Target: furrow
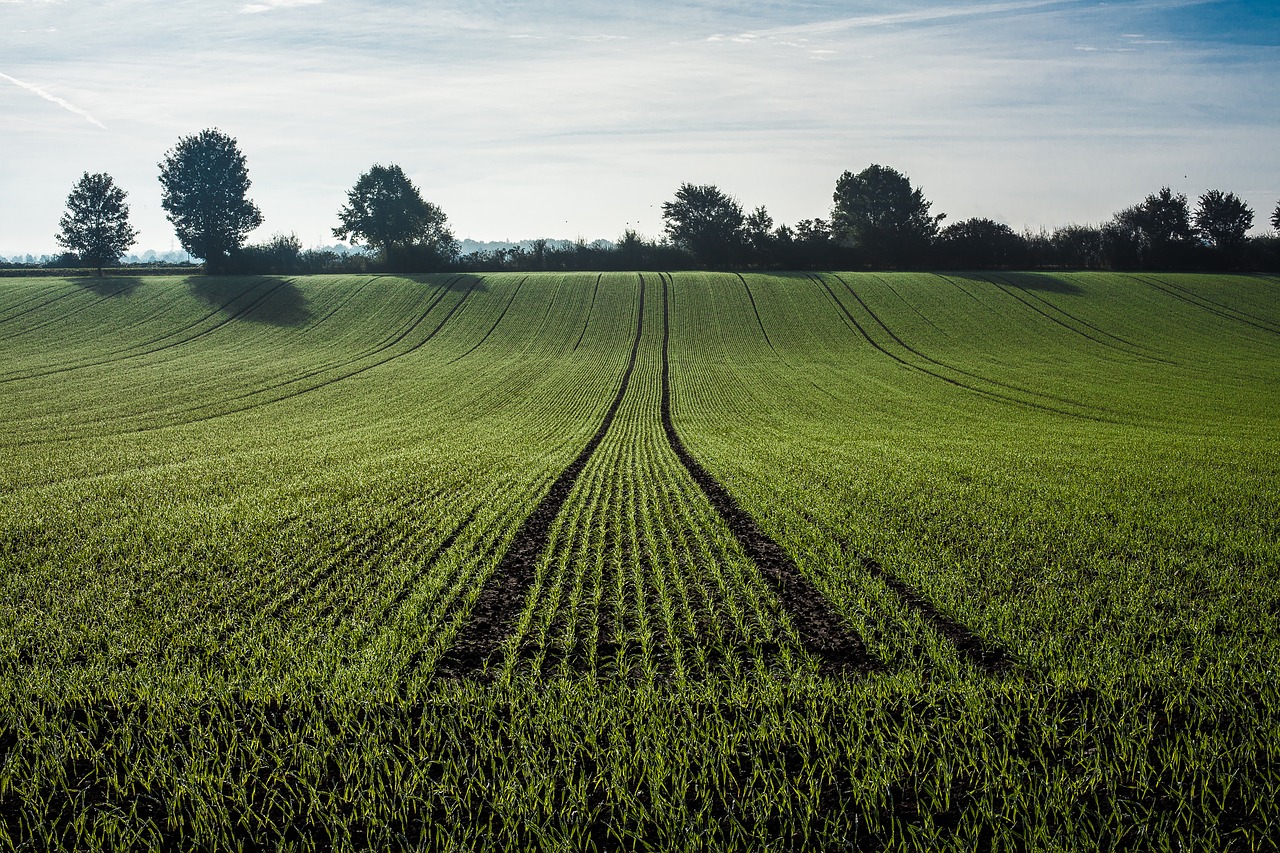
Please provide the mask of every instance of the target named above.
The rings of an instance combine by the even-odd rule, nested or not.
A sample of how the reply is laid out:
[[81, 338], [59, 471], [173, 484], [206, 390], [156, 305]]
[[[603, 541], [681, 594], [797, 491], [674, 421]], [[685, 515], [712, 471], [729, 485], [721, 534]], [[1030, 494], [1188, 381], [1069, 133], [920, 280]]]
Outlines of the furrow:
[[670, 333], [668, 284], [663, 280], [663, 318], [661, 415], [664, 431], [671, 447], [711, 503], [725, 520], [738, 543], [770, 582], [779, 601], [787, 612], [806, 650], [821, 660], [825, 671], [835, 673], [852, 669], [867, 670], [882, 668], [869, 654], [860, 638], [855, 635], [780, 546], [770, 538], [688, 451], [675, 429], [671, 416], [669, 370], [669, 341]]
[[537, 561], [547, 546], [552, 526], [581, 472], [611, 426], [624, 397], [636, 364], [643, 329], [645, 284], [642, 276], [640, 280], [636, 330], [630, 357], [618, 390], [598, 429], [580, 453], [560, 475], [534, 510], [519, 528], [503, 558], [477, 598], [469, 621], [454, 642], [441, 665], [443, 672], [449, 674], [473, 673], [488, 662], [510, 634], [536, 573]]

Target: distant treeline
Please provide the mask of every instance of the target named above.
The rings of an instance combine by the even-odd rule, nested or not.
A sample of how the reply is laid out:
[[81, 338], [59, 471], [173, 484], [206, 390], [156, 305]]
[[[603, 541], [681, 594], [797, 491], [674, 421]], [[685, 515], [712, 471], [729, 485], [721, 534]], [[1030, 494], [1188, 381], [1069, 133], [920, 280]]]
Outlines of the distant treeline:
[[[991, 219], [973, 218], [949, 224], [905, 175], [889, 167], [874, 164], [856, 174], [846, 171], [837, 180], [828, 219], [815, 218], [778, 226], [764, 206], [749, 212], [715, 185], [682, 184], [662, 209], [665, 233], [654, 239], [627, 229], [616, 242], [531, 240], [511, 247], [463, 253], [442, 208], [426, 200], [399, 165], [375, 165], [359, 177], [337, 215], [333, 236], [368, 249], [350, 254], [331, 249], [303, 249], [296, 235], [279, 233], [265, 243], [245, 245], [245, 236], [263, 222], [262, 214], [246, 194], [250, 185], [245, 159], [234, 139], [213, 128], [180, 140], [161, 162], [162, 204], [185, 251], [203, 260], [207, 272], [227, 274], [282, 274], [382, 272], [733, 269], [1043, 269], [1280, 271], [1280, 235], [1249, 236], [1255, 212], [1234, 193], [1211, 189], [1199, 197], [1193, 210], [1188, 198], [1165, 187], [1100, 223], [1019, 232]], [[72, 190], [56, 241], [69, 251], [43, 266], [66, 269], [114, 267], [136, 239], [123, 190], [106, 174], [85, 174]], [[1269, 221], [1280, 232], [1279, 203]]]
[[[695, 268], [777, 270], [942, 269], [953, 270], [1020, 269], [1173, 270], [1196, 271], [1280, 271], [1280, 237], [1269, 235], [1248, 238], [1228, 251], [1193, 240], [1158, 245], [1139, 231], [1109, 223], [1102, 225], [1071, 225], [1049, 230], [1016, 232], [1001, 223], [978, 219], [962, 222], [945, 229], [927, 247], [895, 263], [876, 263], [856, 246], [840, 242], [822, 220], [800, 223], [800, 228], [780, 229], [712, 263], [666, 239], [650, 239], [629, 231], [619, 242], [534, 240], [507, 248], [441, 257], [432, 253], [402, 253], [391, 259], [375, 253], [341, 253], [328, 249], [303, 249], [295, 235], [278, 235], [263, 244], [250, 244], [233, 254], [224, 271], [229, 274], [274, 274], [278, 275], [456, 271], [536, 271], [617, 270], [666, 271]], [[84, 272], [78, 258], [65, 256], [42, 263], [30, 264], [0, 263], [0, 275], [40, 273], [50, 275]], [[199, 265], [117, 264], [110, 268], [135, 274], [171, 274], [199, 270]]]

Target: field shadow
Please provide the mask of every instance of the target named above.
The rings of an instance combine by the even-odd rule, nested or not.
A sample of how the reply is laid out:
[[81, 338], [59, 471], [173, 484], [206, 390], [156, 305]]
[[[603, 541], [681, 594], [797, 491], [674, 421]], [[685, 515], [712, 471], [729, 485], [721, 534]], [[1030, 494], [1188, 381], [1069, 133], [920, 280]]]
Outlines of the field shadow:
[[141, 279], [136, 276], [123, 276], [117, 277], [111, 276], [78, 277], [72, 280], [80, 287], [102, 297], [127, 296], [133, 293], [141, 284]]
[[382, 273], [375, 277], [406, 280], [419, 284], [431, 286], [442, 286], [451, 291], [465, 291], [473, 289], [479, 291], [487, 290], [484, 277], [470, 273], [458, 274], [430, 273]]
[[197, 297], [210, 304], [218, 307], [230, 316], [240, 320], [284, 327], [302, 326], [311, 320], [312, 313], [302, 292], [290, 279], [279, 277], [243, 277], [191, 276], [185, 282]]
[[1017, 276], [1005, 274], [997, 277], [999, 282], [1024, 290], [1035, 290], [1067, 295], [1080, 295], [1085, 291], [1076, 284], [1052, 274], [1023, 275]]

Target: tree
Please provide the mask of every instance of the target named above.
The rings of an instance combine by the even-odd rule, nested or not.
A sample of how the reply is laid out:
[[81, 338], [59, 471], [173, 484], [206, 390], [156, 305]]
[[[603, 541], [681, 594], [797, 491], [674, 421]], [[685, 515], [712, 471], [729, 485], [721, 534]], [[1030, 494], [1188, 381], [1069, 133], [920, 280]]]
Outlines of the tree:
[[1186, 194], [1173, 194], [1169, 187], [1164, 187], [1157, 193], [1148, 195], [1143, 203], [1129, 210], [1132, 222], [1142, 233], [1149, 247], [1149, 258], [1152, 265], [1160, 267], [1173, 267], [1186, 263], [1193, 247], [1193, 232]]
[[931, 203], [925, 200], [922, 189], [912, 187], [908, 178], [894, 169], [873, 164], [856, 175], [846, 171], [838, 179], [833, 197], [831, 227], [837, 239], [857, 249], [866, 261], [874, 265], [903, 266], [919, 265], [925, 258], [944, 215], [930, 216]]
[[1278, 231], [1280, 231], [1280, 203], [1277, 203], [1277, 206], [1271, 217], [1271, 221], [1272, 227]]
[[138, 232], [128, 223], [129, 212], [125, 192], [115, 184], [111, 176], [105, 173], [91, 174], [86, 172], [73, 188], [67, 199], [67, 211], [59, 221], [60, 231], [55, 238], [58, 244], [79, 255], [81, 262], [96, 268], [100, 277], [104, 266], [115, 262], [135, 243]]
[[276, 232], [268, 242], [260, 244], [243, 246], [232, 258], [226, 271], [241, 274], [291, 275], [301, 271], [303, 250], [300, 239], [293, 233], [285, 234]]
[[751, 248], [756, 264], [761, 267], [767, 266], [774, 261], [774, 248], [775, 242], [774, 221], [765, 206], [760, 206], [744, 219], [744, 235]]
[[1243, 246], [1248, 231], [1253, 225], [1254, 213], [1250, 206], [1232, 192], [1224, 193], [1219, 190], [1210, 190], [1200, 197], [1194, 219], [1197, 231], [1203, 240], [1215, 248], [1226, 251], [1234, 251]]
[[162, 204], [183, 248], [191, 254], [204, 260], [210, 273], [224, 270], [230, 256], [242, 246], [247, 235], [263, 222], [258, 206], [245, 197], [250, 186], [244, 155], [239, 150], [235, 139], [216, 129], [207, 129], [197, 134], [183, 138], [163, 157], [159, 179], [163, 187]]
[[1174, 195], [1169, 187], [1164, 187], [1157, 193], [1148, 195], [1142, 204], [1138, 206], [1135, 212], [1135, 221], [1155, 246], [1190, 241], [1192, 234], [1187, 197], [1181, 193]]
[[1114, 214], [1111, 220], [1103, 225], [1101, 231], [1102, 256], [1106, 267], [1113, 269], [1139, 269], [1146, 265], [1151, 254], [1151, 242], [1140, 221], [1144, 214], [1142, 205], [1133, 205]]
[[951, 225], [942, 231], [939, 237], [939, 247], [946, 264], [956, 268], [971, 269], [999, 268], [1018, 265], [1026, 254], [1026, 242], [1007, 225], [983, 218], [972, 218]]
[[744, 229], [745, 219], [740, 203], [713, 185], [694, 185], [683, 182], [676, 192], [675, 199], [662, 205], [665, 233], [674, 245], [691, 253], [698, 262], [713, 266], [726, 266], [732, 263], [741, 255], [745, 239]]
[[1088, 225], [1067, 225], [1054, 230], [1051, 238], [1055, 264], [1067, 267], [1088, 268], [1099, 268], [1104, 266], [1104, 237], [1102, 228]]
[[382, 254], [387, 264], [393, 267], [409, 266], [416, 261], [427, 267], [452, 258], [458, 254], [458, 243], [447, 226], [447, 217], [438, 206], [423, 199], [417, 188], [398, 165], [383, 166], [377, 163], [360, 176], [348, 195], [348, 202], [338, 213], [341, 226], [331, 231], [336, 238], [364, 242]]

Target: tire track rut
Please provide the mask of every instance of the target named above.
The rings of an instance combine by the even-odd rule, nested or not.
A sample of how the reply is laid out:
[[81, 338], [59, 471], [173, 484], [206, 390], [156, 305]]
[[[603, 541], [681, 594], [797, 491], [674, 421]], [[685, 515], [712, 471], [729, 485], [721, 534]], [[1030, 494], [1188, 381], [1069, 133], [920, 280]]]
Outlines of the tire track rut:
[[1001, 277], [992, 275], [986, 275], [981, 278], [1045, 319], [1054, 324], [1097, 345], [1128, 356], [1166, 364], [1173, 364], [1167, 360], [1132, 350], [1134, 345], [1075, 318], [1039, 297], [1034, 297], [1041, 303], [1058, 311], [1065, 316], [1102, 334], [1115, 339], [1126, 345], [1122, 347], [1085, 332], [1054, 316], [1021, 295], [1016, 285]]
[[573, 351], [577, 350], [581, 344], [590, 322], [603, 273], [599, 273], [597, 277], [593, 290], [591, 300], [583, 327], [578, 338], [573, 347]]
[[[190, 425], [245, 412], [298, 397], [348, 379], [408, 355], [424, 346], [437, 334], [466, 301], [479, 282], [478, 278], [473, 281], [465, 294], [424, 338], [405, 349], [373, 363], [362, 366], [347, 373], [329, 378], [311, 385], [247, 405], [223, 410], [191, 418], [174, 420], [159, 424], [123, 430], [110, 435], [131, 435]], [[425, 321], [431, 310], [449, 289], [442, 286], [441, 293], [427, 310], [399, 333], [353, 359], [348, 360], [270, 385], [218, 401], [224, 403], [248, 399], [300, 382], [317, 374], [339, 369], [385, 351], [403, 340]], [[19, 447], [70, 440], [63, 435], [55, 438], [34, 440], [5, 446]], [[94, 422], [99, 424], [123, 420], [136, 415], [126, 415], [116, 418]], [[180, 410], [178, 414], [189, 414], [195, 410]], [[96, 434], [106, 435], [99, 429]]]
[[109, 358], [96, 361], [61, 366], [47, 370], [17, 375], [10, 375], [0, 378], [0, 384], [22, 380], [43, 377], [91, 367], [115, 364], [165, 351], [197, 340], [250, 312], [275, 291], [289, 282], [282, 282], [270, 291], [261, 295], [251, 303], [232, 312], [215, 324], [196, 333], [151, 349], [132, 352], [170, 339], [199, 327], [207, 321], [241, 300], [260, 290], [271, 279], [265, 279], [225, 302], [217, 305], [198, 319], [179, 328], [137, 344], [107, 354], [130, 353], [119, 358]]
[[1135, 279], [1182, 302], [1208, 312], [1223, 319], [1244, 324], [1265, 332], [1280, 335], [1280, 329], [1263, 319], [1195, 294], [1191, 291], [1174, 284], [1143, 276], [1133, 275]]
[[875, 341], [841, 301], [836, 296], [828, 283], [816, 276], [810, 276], [811, 280], [822, 286], [836, 307], [841, 311], [849, 325], [871, 346], [882, 354], [909, 369], [929, 376], [966, 391], [1003, 403], [1049, 412], [1063, 416], [1101, 422], [1115, 422], [1113, 418], [1076, 412], [1041, 403], [1021, 399], [1006, 394], [977, 387], [913, 363], [890, 351]]
[[549, 544], [552, 524], [567, 500], [578, 478], [611, 426], [628, 388], [638, 357], [644, 322], [645, 283], [642, 275], [640, 281], [636, 330], [629, 360], [617, 392], [596, 432], [575, 459], [561, 473], [535, 508], [519, 527], [504, 555], [477, 597], [469, 618], [442, 659], [436, 670], [445, 677], [474, 674], [495, 656], [504, 641], [512, 634], [526, 599], [535, 579], [538, 560]]
[[865, 671], [883, 669], [883, 665], [870, 654], [861, 640], [799, 569], [787, 553], [759, 527], [755, 520], [743, 510], [728, 492], [690, 453], [675, 429], [671, 415], [669, 370], [670, 304], [668, 279], [663, 277], [663, 321], [661, 395], [660, 411], [664, 433], [671, 448], [717, 512], [722, 517], [742, 549], [769, 583], [796, 630], [805, 649], [820, 660], [824, 671], [833, 674], [853, 670]]

